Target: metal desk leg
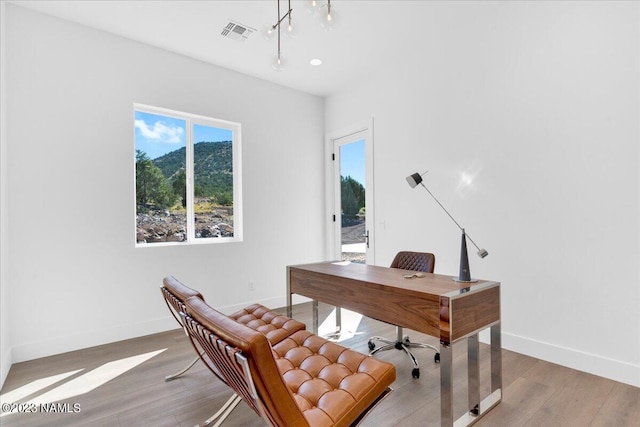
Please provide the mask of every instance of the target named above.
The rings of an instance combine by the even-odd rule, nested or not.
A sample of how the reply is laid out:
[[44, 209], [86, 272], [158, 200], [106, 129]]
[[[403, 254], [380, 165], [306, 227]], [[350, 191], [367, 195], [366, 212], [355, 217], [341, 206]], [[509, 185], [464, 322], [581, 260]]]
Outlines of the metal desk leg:
[[498, 322], [490, 328], [491, 342], [491, 389], [493, 394], [498, 390], [500, 390], [500, 394], [499, 398], [501, 401], [502, 381], [502, 365], [501, 334], [501, 326], [500, 322]]
[[286, 280], [287, 290], [287, 317], [291, 318], [292, 316], [292, 297], [290, 283], [290, 269], [291, 268], [287, 267]]
[[314, 334], [318, 334], [318, 301], [313, 299], [312, 304], [312, 331]]
[[453, 392], [452, 369], [452, 345], [441, 342], [440, 347], [440, 383], [441, 405], [441, 426], [453, 426]]
[[[500, 323], [496, 322], [491, 328], [491, 386], [492, 392], [480, 401], [479, 350], [479, 338], [478, 334], [474, 334], [468, 337], [468, 387], [469, 411], [455, 421], [454, 426], [469, 426], [475, 423], [491, 409], [501, 401], [502, 393], [502, 375], [501, 354]], [[443, 421], [442, 425], [449, 425]]]
[[469, 414], [475, 417], [479, 415], [480, 409], [480, 380], [479, 371], [480, 367], [479, 362], [479, 343], [478, 334], [474, 334], [468, 338], [468, 394]]

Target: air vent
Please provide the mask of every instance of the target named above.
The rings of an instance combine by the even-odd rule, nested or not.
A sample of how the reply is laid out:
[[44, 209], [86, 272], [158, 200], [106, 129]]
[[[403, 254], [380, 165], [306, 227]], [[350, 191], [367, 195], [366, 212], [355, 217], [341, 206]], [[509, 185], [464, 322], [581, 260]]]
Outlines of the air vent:
[[223, 29], [221, 33], [222, 36], [238, 41], [244, 42], [252, 33], [256, 31], [255, 29], [249, 27], [242, 24], [237, 23], [233, 21], [229, 21], [229, 22]]

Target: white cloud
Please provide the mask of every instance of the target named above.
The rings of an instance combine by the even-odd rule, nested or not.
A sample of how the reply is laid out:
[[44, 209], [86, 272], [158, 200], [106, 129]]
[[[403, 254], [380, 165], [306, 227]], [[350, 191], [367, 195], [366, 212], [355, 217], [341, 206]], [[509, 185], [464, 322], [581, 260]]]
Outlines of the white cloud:
[[160, 121], [155, 122], [151, 128], [144, 120], [137, 119], [139, 120], [135, 120], [135, 127], [140, 130], [141, 134], [146, 138], [154, 141], [168, 143], [180, 143], [183, 141], [184, 129], [181, 127], [171, 127]]

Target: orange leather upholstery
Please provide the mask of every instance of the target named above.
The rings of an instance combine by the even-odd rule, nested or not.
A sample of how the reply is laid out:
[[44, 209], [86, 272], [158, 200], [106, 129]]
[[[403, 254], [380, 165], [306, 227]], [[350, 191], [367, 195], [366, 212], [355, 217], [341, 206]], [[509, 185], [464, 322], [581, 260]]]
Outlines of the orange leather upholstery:
[[272, 346], [265, 335], [220, 313], [209, 306], [201, 299], [194, 296], [185, 301], [186, 315], [185, 328], [193, 340], [197, 340], [224, 377], [227, 384], [232, 388], [270, 425], [287, 427], [308, 426], [346, 426], [352, 424], [384, 395], [395, 378], [395, 369], [393, 365], [356, 352], [302, 330], [298, 330]]
[[348, 425], [395, 381], [395, 366], [351, 350], [306, 331], [299, 331], [277, 344], [273, 346], [273, 353], [280, 373], [289, 390], [293, 393], [297, 406], [302, 412], [309, 425], [318, 426]]
[[183, 284], [174, 277], [172, 276], [168, 276], [163, 279], [163, 286], [161, 289], [163, 297], [175, 319], [182, 325], [182, 321], [179, 317], [179, 313], [183, 311], [184, 301], [191, 297], [196, 297], [204, 300], [201, 294], [197, 291]]
[[259, 304], [253, 304], [233, 314], [229, 315], [230, 318], [255, 330], [265, 335], [271, 344], [277, 343], [297, 331], [306, 329], [306, 325], [303, 323], [280, 314]]
[[177, 297], [181, 300], [184, 301], [193, 296], [197, 296], [199, 298], [204, 300], [203, 296], [197, 291], [183, 284], [174, 277], [172, 276], [168, 276], [163, 279], [163, 285], [169, 290]]
[[[306, 325], [303, 323], [285, 316], [275, 311], [258, 304], [254, 304], [228, 316], [236, 321], [258, 331], [266, 336], [270, 343], [274, 344], [278, 342], [297, 331], [306, 329]], [[191, 297], [196, 297], [204, 301], [204, 299], [201, 293], [185, 285], [172, 276], [168, 276], [163, 279], [162, 293], [167, 303], [173, 309], [172, 314], [176, 315], [184, 310], [184, 302]], [[181, 319], [177, 319], [181, 325], [182, 325]]]

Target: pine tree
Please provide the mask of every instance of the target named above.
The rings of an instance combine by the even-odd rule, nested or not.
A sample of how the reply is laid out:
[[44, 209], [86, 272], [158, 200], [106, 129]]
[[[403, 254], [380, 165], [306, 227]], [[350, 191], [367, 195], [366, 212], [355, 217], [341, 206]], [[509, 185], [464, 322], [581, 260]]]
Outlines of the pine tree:
[[153, 204], [155, 207], [163, 209], [172, 205], [176, 198], [171, 187], [160, 170], [147, 155], [146, 153], [140, 150], [136, 150], [136, 201], [139, 207], [138, 212], [140, 208]]

